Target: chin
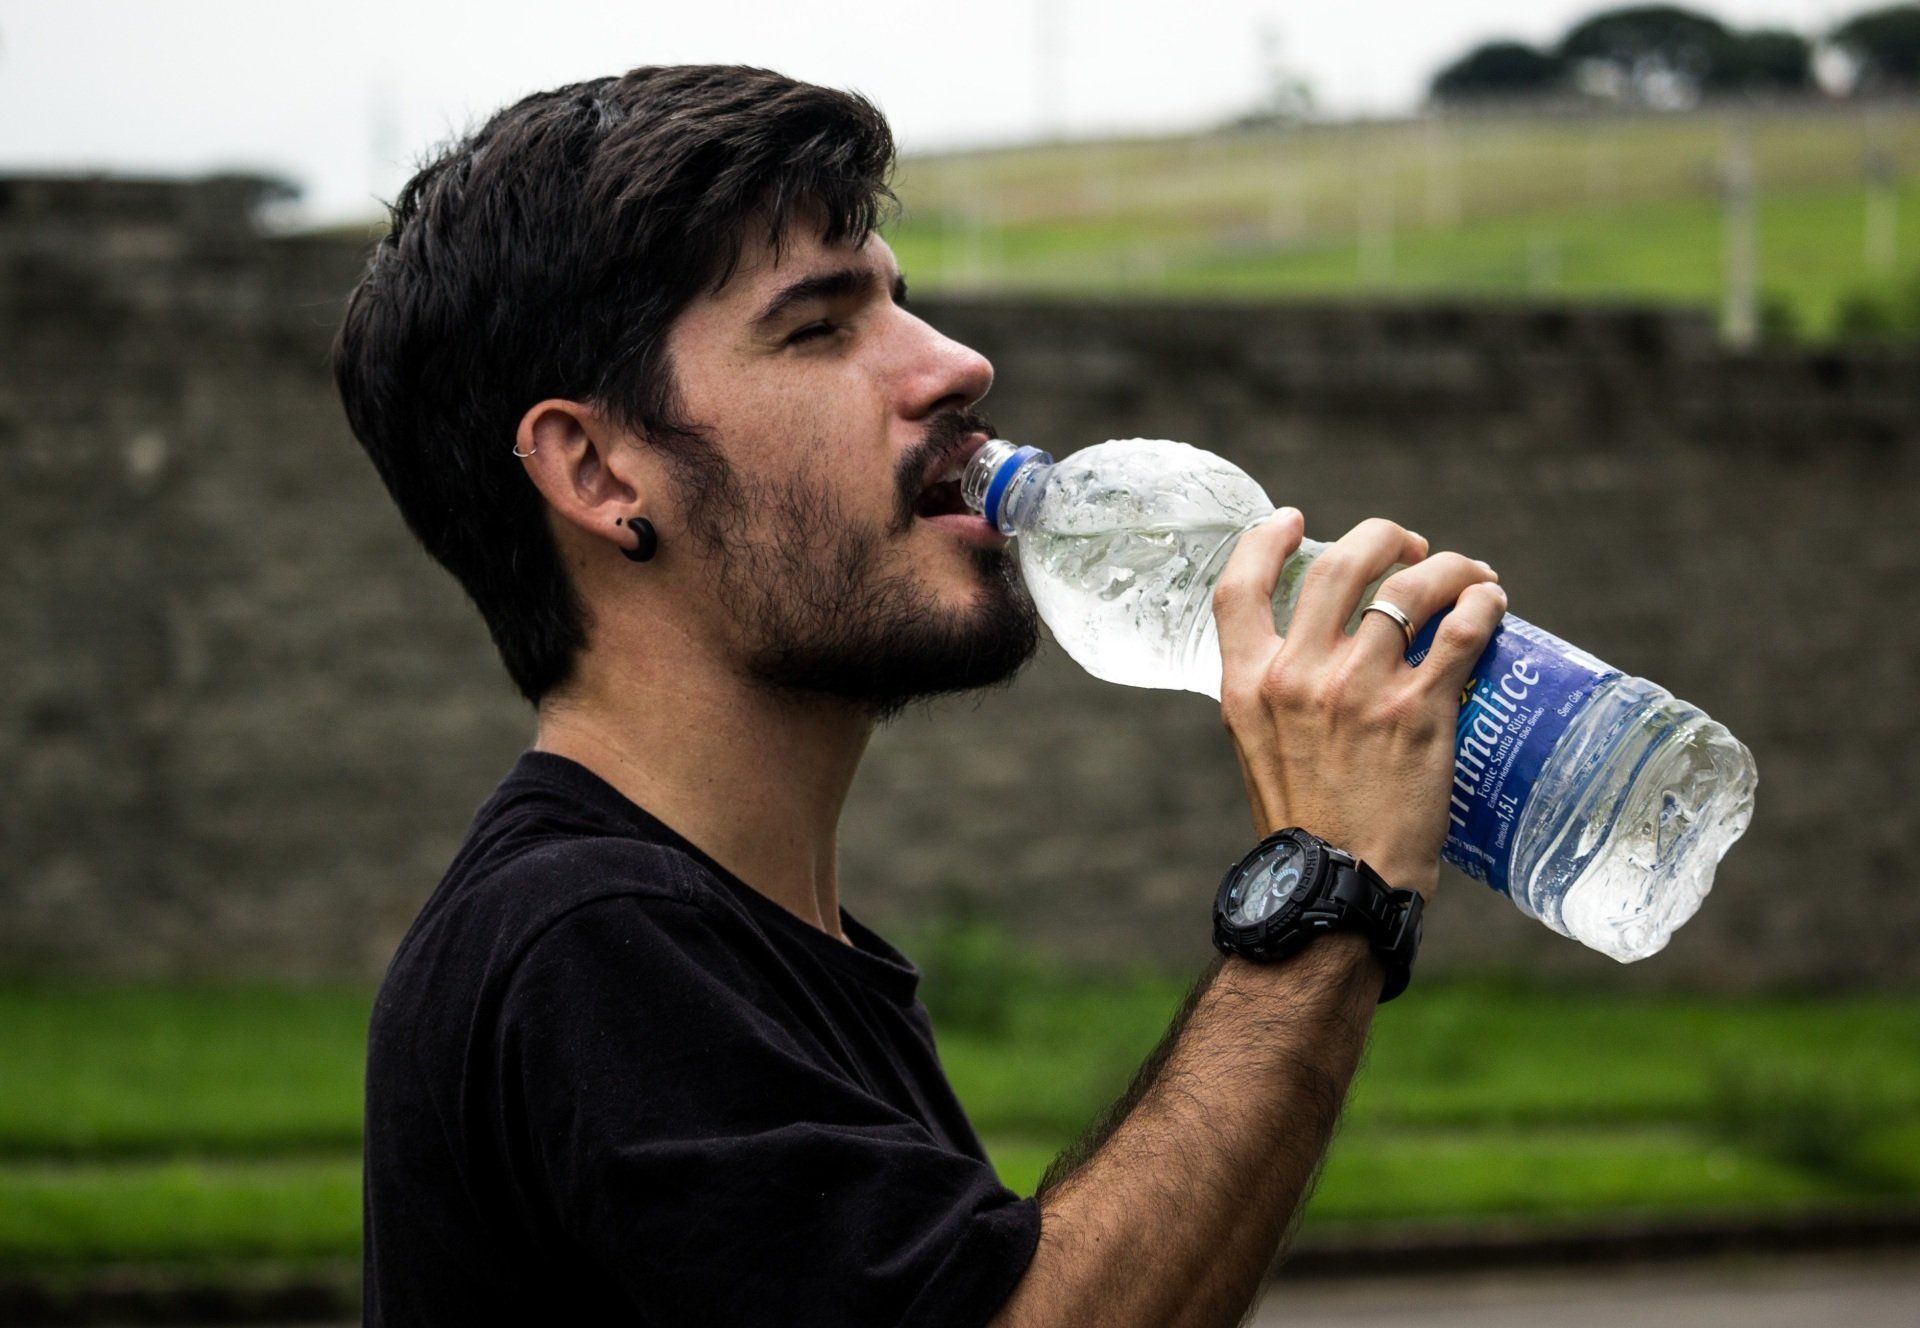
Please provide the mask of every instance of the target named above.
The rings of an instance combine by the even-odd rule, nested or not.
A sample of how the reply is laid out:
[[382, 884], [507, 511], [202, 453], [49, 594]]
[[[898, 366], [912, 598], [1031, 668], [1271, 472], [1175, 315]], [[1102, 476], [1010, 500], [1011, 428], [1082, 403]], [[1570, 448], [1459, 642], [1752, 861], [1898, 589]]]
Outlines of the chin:
[[979, 546], [957, 551], [960, 556], [942, 560], [942, 566], [927, 579], [929, 592], [942, 607], [958, 611], [978, 611], [986, 601], [1004, 605], [1010, 595], [1026, 600], [1027, 593], [1010, 550], [1004, 547]]

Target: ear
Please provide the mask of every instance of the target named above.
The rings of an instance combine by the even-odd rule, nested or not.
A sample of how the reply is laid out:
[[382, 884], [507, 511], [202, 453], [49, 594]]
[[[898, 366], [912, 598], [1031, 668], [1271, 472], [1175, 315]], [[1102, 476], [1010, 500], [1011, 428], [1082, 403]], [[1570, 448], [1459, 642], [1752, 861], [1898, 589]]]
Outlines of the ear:
[[624, 548], [631, 538], [615, 520], [642, 514], [647, 494], [661, 492], [657, 460], [648, 449], [632, 445], [635, 440], [584, 403], [562, 399], [547, 399], [527, 410], [516, 431], [515, 450], [527, 474], [556, 514], [583, 532]]

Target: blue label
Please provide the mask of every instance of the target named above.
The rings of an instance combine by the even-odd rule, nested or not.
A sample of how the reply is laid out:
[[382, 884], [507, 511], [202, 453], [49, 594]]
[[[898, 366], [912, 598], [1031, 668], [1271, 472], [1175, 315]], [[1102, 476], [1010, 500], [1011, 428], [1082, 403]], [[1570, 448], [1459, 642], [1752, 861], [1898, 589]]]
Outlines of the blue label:
[[[1503, 618], [1462, 693], [1444, 859], [1504, 894], [1510, 894], [1509, 874], [1516, 832], [1545, 763], [1561, 736], [1601, 685], [1621, 674], [1591, 655], [1512, 615]], [[1405, 657], [1417, 666], [1430, 650], [1440, 620], [1436, 618], [1420, 634]]]

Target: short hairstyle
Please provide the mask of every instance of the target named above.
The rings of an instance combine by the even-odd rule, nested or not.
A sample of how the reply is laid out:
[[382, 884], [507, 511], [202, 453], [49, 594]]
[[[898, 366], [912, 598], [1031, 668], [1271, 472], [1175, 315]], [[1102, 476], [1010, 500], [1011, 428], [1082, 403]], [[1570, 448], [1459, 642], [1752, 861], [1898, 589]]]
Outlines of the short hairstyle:
[[348, 301], [332, 350], [332, 370], [349, 422], [417, 539], [461, 584], [483, 617], [514, 685], [531, 704], [568, 680], [587, 638], [587, 610], [563, 570], [541, 495], [511, 455], [518, 422], [535, 402], [551, 397], [584, 401], [664, 451], [675, 484], [691, 507], [730, 472], [694, 421], [683, 419], [666, 350], [668, 328], [693, 298], [726, 284], [752, 226], [763, 226], [776, 252], [790, 226], [815, 223], [824, 243], [861, 242], [891, 215], [894, 142], [884, 117], [866, 98], [743, 66], [651, 66], [526, 97], [436, 153], [390, 204], [390, 225]]

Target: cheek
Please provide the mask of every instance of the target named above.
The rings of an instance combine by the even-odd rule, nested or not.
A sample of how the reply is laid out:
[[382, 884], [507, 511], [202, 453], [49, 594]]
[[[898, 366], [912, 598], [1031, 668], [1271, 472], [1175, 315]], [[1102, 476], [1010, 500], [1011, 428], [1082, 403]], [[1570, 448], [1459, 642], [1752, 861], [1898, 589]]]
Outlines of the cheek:
[[709, 428], [746, 487], [775, 490], [795, 482], [831, 496], [843, 511], [893, 514], [897, 503], [895, 419], [875, 366], [851, 358], [840, 360], [729, 360], [706, 368], [682, 383], [683, 400], [691, 417]]
[[900, 457], [890, 428], [891, 418], [886, 410], [817, 390], [788, 396], [766, 406], [756, 447], [763, 450], [769, 466], [780, 473], [804, 475], [813, 484], [826, 488], [845, 507], [855, 510], [877, 502], [890, 511], [896, 500], [896, 473]]

